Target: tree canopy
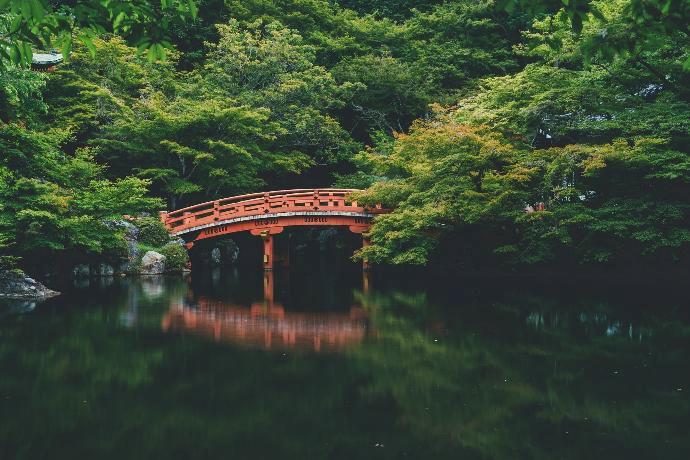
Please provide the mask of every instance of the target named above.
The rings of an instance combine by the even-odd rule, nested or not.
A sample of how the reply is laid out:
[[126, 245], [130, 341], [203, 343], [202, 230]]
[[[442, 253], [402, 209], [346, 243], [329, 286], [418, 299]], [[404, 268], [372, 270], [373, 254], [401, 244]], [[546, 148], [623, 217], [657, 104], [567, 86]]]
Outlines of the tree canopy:
[[[641, 263], [679, 265], [688, 264], [688, 123], [690, 112], [688, 3], [680, 1], [627, 0], [602, 1], [456, 0], [442, 2], [291, 0], [123, 2], [61, 2], [1, 2], [0, 139], [2, 143], [2, 244], [8, 260], [37, 258], [42, 251], [115, 251], [116, 243], [99, 240], [97, 226], [115, 214], [175, 208], [223, 196], [266, 189], [342, 185], [367, 188], [360, 200], [384, 203], [394, 211], [375, 220], [371, 246], [359, 255], [380, 263], [438, 263], [467, 268], [604, 265]], [[57, 46], [68, 59], [49, 74], [26, 69], [30, 50]], [[119, 203], [95, 203], [117, 194], [126, 189], [133, 195]], [[93, 228], [80, 240], [76, 224]]]

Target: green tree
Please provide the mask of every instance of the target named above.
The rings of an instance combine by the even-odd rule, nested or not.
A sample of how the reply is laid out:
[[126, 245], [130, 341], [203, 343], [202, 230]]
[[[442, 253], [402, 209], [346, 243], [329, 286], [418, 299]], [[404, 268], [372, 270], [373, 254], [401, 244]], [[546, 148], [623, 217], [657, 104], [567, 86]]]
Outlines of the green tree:
[[159, 200], [145, 197], [148, 183], [140, 179], [129, 177], [111, 181], [103, 179], [103, 167], [95, 163], [91, 152], [82, 150], [73, 155], [67, 155], [59, 150], [59, 143], [53, 136], [27, 130], [15, 124], [0, 126], [0, 148], [5, 154], [0, 164], [0, 200], [3, 204], [0, 214], [0, 233], [5, 241], [12, 241], [11, 246], [7, 250], [9, 256], [25, 258], [24, 265], [31, 267], [40, 261], [54, 260], [53, 254], [65, 252], [72, 254], [119, 254], [122, 250], [124, 242], [119, 234], [106, 226], [106, 220], [120, 218], [124, 214], [161, 208]]
[[296, 31], [288, 29], [275, 22], [267, 24], [257, 22], [243, 29], [236, 20], [227, 25], [219, 25], [220, 41], [216, 44], [210, 44], [209, 58], [204, 70], [209, 93], [222, 97], [232, 97], [252, 107], [270, 109], [269, 119], [281, 127], [273, 146], [273, 151], [297, 165], [289, 169], [299, 172], [306, 159], [313, 164], [326, 165], [350, 158], [357, 146], [332, 115], [333, 110], [343, 107], [353, 90], [353, 85], [348, 83], [338, 84], [330, 73], [324, 68], [315, 64], [314, 48], [306, 43]]
[[[395, 213], [378, 219], [371, 236], [375, 244], [363, 254], [375, 260], [422, 263], [428, 260], [431, 248], [438, 247], [434, 257], [452, 264], [510, 263], [572, 267], [582, 263], [631, 266], [637, 263], [672, 265], [688, 263], [688, 201], [685, 192], [689, 160], [687, 146], [690, 114], [687, 89], [688, 74], [683, 68], [684, 53], [675, 35], [659, 37], [655, 48], [610, 58], [587, 55], [586, 44], [598, 34], [598, 19], [591, 19], [577, 37], [570, 32], [568, 24], [547, 19], [536, 21], [533, 30], [526, 34], [533, 46], [524, 51], [529, 57], [541, 60], [512, 75], [483, 79], [480, 91], [461, 100], [453, 110], [410, 135], [422, 141], [413, 149], [422, 156], [402, 156], [410, 139], [402, 135], [393, 146], [375, 150], [369, 157], [372, 164], [393, 162], [396, 168], [378, 173], [389, 179], [374, 185], [365, 199], [397, 206]], [[513, 145], [506, 154], [512, 172], [521, 178], [497, 184], [491, 203], [497, 205], [478, 215], [476, 207], [459, 208], [455, 214], [446, 214], [442, 230], [430, 228], [446, 208], [444, 197], [462, 203], [465, 189], [446, 185], [446, 177], [455, 177], [457, 184], [463, 184], [462, 174], [450, 173], [443, 167], [426, 167], [426, 153], [448, 135], [423, 135], [424, 131], [451, 130], [454, 125], [481, 127], [488, 132], [499, 133]], [[598, 4], [606, 22], [614, 29], [625, 13], [628, 1]], [[474, 156], [451, 148], [462, 141], [446, 141], [439, 156], [454, 165], [466, 164]], [[550, 45], [556, 38], [562, 40], [558, 49]], [[427, 219], [424, 209], [429, 209], [434, 219]], [[409, 197], [426, 197], [410, 204]], [[511, 197], [509, 201], [498, 200], [500, 196]], [[464, 225], [473, 221], [473, 230]]]
[[376, 184], [359, 198], [370, 203], [380, 202], [384, 207], [395, 208], [392, 213], [378, 217], [371, 232], [372, 246], [363, 249], [359, 255], [372, 261], [419, 264], [426, 264], [439, 239], [447, 235], [459, 233], [468, 228], [479, 227], [496, 231], [521, 212], [521, 203], [527, 198], [526, 185], [530, 182], [532, 170], [521, 164], [512, 146], [501, 136], [491, 132], [485, 127], [473, 127], [459, 124], [444, 114], [434, 121], [415, 124], [409, 135], [398, 135], [391, 151], [385, 157], [372, 150], [369, 154], [374, 170], [391, 179]]
[[0, 4], [0, 66], [5, 67], [7, 63], [27, 66], [31, 64], [34, 47], [48, 49], [54, 47], [61, 48], [63, 55], [69, 58], [74, 35], [95, 53], [93, 40], [97, 35], [105, 33], [116, 33], [124, 36], [141, 51], [146, 51], [151, 60], [165, 57], [165, 50], [172, 47], [169, 30], [174, 25], [196, 16], [198, 10], [194, 0], [163, 0], [159, 3], [146, 0], [107, 1], [91, 0], [79, 0], [72, 2], [53, 2], [46, 0], [3, 0]]

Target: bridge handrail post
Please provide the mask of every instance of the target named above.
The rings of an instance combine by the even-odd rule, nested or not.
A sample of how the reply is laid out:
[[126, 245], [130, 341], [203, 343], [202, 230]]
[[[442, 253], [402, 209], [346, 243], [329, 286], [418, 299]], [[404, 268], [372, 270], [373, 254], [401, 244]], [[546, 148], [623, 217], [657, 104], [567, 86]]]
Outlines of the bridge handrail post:
[[263, 207], [262, 209], [264, 213], [266, 213], [270, 211], [270, 192], [264, 192], [263, 197]]

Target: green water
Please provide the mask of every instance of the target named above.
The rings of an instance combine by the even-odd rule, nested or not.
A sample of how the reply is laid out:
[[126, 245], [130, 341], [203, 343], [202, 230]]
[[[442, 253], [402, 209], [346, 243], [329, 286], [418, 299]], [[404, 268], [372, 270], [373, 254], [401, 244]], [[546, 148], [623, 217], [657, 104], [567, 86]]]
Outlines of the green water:
[[529, 281], [458, 279], [445, 289], [423, 280], [374, 280], [371, 291], [363, 293], [360, 275], [323, 273], [278, 275], [265, 300], [262, 274], [215, 270], [177, 278], [93, 280], [68, 289], [64, 295], [41, 304], [5, 302], [0, 311], [0, 459], [209, 459], [347, 459], [602, 458], [690, 459], [690, 309], [683, 290], [625, 284], [595, 288], [581, 282], [558, 286]]

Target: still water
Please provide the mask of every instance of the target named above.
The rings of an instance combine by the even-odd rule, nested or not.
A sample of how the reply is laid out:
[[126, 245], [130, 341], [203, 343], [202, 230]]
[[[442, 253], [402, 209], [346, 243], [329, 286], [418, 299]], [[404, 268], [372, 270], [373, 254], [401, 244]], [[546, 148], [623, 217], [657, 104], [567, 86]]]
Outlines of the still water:
[[0, 305], [0, 459], [152, 459], [156, 458], [213, 459], [427, 459], [602, 458], [690, 459], [690, 306], [683, 290], [625, 284], [597, 288], [582, 282], [563, 285], [525, 281], [457, 279], [452, 285], [376, 279], [365, 293], [360, 275], [324, 272], [281, 274], [264, 278], [260, 272], [215, 269], [183, 277], [90, 280], [68, 289], [63, 295], [38, 305], [19, 301]]

